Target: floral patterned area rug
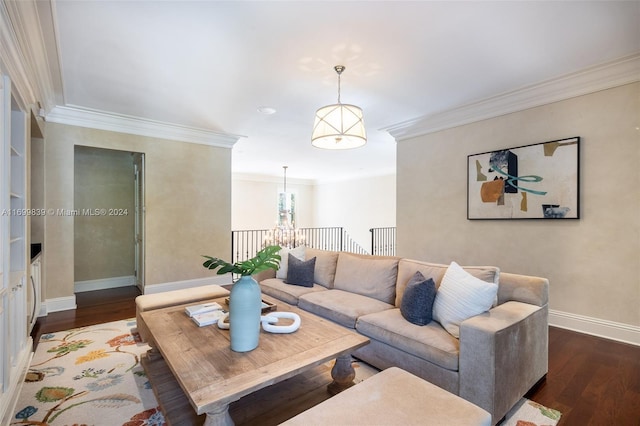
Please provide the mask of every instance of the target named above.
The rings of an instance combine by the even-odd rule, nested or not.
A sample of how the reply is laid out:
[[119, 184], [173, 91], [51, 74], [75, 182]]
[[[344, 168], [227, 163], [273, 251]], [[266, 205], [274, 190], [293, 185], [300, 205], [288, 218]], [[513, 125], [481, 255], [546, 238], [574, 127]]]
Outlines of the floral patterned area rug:
[[552, 409], [546, 407], [523, 397], [509, 412], [506, 416], [505, 420], [497, 426], [555, 426], [559, 422], [561, 415], [559, 411]]
[[[141, 342], [137, 332], [135, 318], [42, 335], [33, 358], [19, 397], [11, 425], [72, 426], [164, 426], [165, 422], [145, 373], [140, 363], [140, 356], [148, 350], [149, 346]], [[498, 426], [556, 426], [560, 417], [560, 413], [523, 398]], [[357, 362], [355, 382], [359, 382], [375, 374], [376, 370], [366, 364]], [[332, 367], [329, 362], [327, 372]]]
[[164, 418], [159, 410], [155, 397], [140, 362], [140, 355], [149, 349], [148, 345], [141, 343], [136, 328], [136, 323], [133, 319], [107, 323], [60, 332], [42, 335], [33, 358], [19, 398], [11, 425], [102, 425], [106, 426], [123, 425], [129, 426], [164, 425]]

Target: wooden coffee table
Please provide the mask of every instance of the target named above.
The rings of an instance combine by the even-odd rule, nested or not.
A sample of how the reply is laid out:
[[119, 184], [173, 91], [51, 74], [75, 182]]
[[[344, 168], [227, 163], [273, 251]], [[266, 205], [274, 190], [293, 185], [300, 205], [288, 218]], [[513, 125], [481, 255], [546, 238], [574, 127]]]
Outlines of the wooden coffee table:
[[[190, 304], [142, 312], [141, 317], [151, 334], [154, 346], [141, 360], [165, 416], [171, 425], [192, 425], [202, 423], [196, 416], [206, 414], [205, 425], [234, 425], [228, 411], [229, 404], [253, 392], [286, 379], [335, 358], [336, 362], [331, 372], [333, 381], [329, 386], [330, 392], [335, 393], [353, 384], [355, 372], [351, 364], [351, 352], [369, 343], [369, 339], [332, 322], [267, 296], [263, 296], [264, 300], [277, 304], [278, 311], [296, 312], [301, 318], [301, 326], [296, 332], [289, 334], [274, 334], [261, 331], [259, 346], [251, 352], [239, 353], [231, 351], [229, 331], [219, 329], [216, 325], [199, 327], [184, 314], [184, 307]], [[225, 307], [224, 298], [213, 299]]]

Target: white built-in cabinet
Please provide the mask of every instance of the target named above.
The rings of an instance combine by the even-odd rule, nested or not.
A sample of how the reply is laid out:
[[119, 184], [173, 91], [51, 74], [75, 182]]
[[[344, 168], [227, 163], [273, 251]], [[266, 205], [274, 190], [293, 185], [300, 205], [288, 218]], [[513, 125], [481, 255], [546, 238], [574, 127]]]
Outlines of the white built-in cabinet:
[[28, 329], [27, 294], [29, 282], [27, 259], [27, 216], [29, 207], [27, 201], [27, 167], [29, 128], [29, 114], [23, 111], [12, 96], [10, 79], [3, 75], [0, 81], [0, 143], [1, 147], [0, 164], [0, 250], [2, 257], [0, 268], [1, 285], [0, 292], [0, 424], [8, 424], [15, 406], [19, 391], [31, 358], [32, 343]]

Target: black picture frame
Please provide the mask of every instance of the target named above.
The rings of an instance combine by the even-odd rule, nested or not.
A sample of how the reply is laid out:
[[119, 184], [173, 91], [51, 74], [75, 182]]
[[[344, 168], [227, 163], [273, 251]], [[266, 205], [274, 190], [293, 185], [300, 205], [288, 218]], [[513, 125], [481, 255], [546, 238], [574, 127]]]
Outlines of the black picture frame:
[[544, 219], [580, 219], [580, 198], [579, 194], [580, 170], [580, 136], [468, 155], [467, 160], [467, 220]]

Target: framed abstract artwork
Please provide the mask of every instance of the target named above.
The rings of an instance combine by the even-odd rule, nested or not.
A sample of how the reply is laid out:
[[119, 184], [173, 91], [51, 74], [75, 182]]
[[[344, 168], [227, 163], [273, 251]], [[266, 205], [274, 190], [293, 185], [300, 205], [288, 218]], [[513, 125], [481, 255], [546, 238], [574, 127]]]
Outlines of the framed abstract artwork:
[[579, 163], [580, 137], [570, 138], [469, 155], [468, 164], [467, 218], [471, 220], [478, 219], [579, 219]]

